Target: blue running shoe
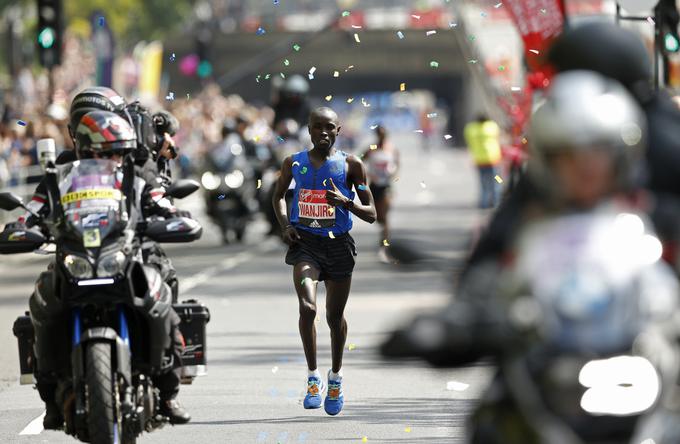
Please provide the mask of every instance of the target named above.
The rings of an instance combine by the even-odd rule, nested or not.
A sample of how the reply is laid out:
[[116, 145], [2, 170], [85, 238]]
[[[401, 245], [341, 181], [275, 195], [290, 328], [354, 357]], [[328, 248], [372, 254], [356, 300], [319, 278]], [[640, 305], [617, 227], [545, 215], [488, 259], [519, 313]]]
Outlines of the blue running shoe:
[[[344, 395], [342, 389], [342, 379], [338, 380], [331, 380], [329, 376], [328, 385], [328, 392], [324, 402], [324, 408], [326, 413], [332, 416], [334, 416], [341, 412], [344, 402]], [[330, 370], [329, 373], [330, 376]]]
[[321, 407], [322, 401], [322, 394], [325, 389], [324, 382], [319, 378], [314, 376], [308, 377], [308, 382], [307, 393], [304, 399], [303, 405], [305, 409], [317, 409]]

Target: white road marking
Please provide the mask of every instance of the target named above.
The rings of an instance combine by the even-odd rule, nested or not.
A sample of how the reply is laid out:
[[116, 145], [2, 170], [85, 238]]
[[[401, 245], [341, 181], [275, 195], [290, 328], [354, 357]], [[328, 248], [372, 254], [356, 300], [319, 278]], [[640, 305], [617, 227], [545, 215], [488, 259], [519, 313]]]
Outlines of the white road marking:
[[18, 435], [36, 435], [40, 434], [43, 430], [43, 419], [46, 413], [44, 411], [41, 415], [31, 421]]
[[183, 295], [192, 289], [202, 284], [211, 279], [215, 276], [225, 271], [232, 269], [241, 264], [248, 261], [261, 254], [272, 251], [279, 242], [278, 239], [271, 238], [261, 243], [253, 250], [244, 251], [231, 257], [226, 258], [216, 265], [211, 267], [188, 278], [184, 278], [180, 277], [179, 293]]

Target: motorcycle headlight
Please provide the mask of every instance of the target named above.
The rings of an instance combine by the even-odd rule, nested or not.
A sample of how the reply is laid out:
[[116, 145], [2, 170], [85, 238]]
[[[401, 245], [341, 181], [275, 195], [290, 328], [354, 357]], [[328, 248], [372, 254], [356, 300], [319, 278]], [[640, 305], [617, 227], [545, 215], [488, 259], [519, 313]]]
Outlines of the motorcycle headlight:
[[97, 269], [97, 277], [109, 277], [117, 275], [122, 274], [124, 267], [126, 259], [125, 254], [118, 250], [117, 252], [103, 256], [99, 259]]
[[239, 170], [236, 170], [231, 173], [227, 174], [224, 179], [226, 185], [232, 189], [236, 189], [242, 186], [244, 182], [245, 178], [243, 173]]
[[81, 279], [88, 279], [93, 277], [93, 270], [91, 265], [88, 260], [82, 257], [75, 255], [66, 255], [63, 261], [64, 265], [67, 270], [74, 278]]
[[204, 188], [208, 190], [214, 190], [218, 188], [220, 184], [220, 178], [209, 171], [202, 174], [201, 181]]

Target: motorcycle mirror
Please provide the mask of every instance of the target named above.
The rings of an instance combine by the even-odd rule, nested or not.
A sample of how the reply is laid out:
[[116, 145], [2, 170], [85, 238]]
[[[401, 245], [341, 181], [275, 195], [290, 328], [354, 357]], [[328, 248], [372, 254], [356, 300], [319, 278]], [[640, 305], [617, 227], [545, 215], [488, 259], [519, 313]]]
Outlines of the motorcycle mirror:
[[0, 254], [12, 254], [32, 252], [46, 242], [46, 238], [38, 231], [29, 229], [13, 229], [9, 230], [4, 230], [0, 235]]
[[4, 192], [0, 194], [0, 208], [7, 211], [11, 211], [15, 209], [20, 207], [24, 207], [23, 200], [18, 196], [10, 192]]
[[190, 195], [196, 191], [200, 189], [200, 184], [194, 180], [186, 179], [182, 179], [175, 182], [167, 189], [165, 195], [171, 197], [181, 199], [186, 197]]

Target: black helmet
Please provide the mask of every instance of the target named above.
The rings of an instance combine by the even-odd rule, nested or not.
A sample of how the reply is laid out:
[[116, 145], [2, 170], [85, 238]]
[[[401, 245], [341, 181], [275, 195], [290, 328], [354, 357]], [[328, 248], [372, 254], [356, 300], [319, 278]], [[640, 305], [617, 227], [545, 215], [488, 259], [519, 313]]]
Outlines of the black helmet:
[[115, 154], [122, 156], [134, 150], [137, 145], [136, 133], [127, 121], [118, 115], [112, 112], [98, 110], [89, 112], [83, 116], [75, 131], [75, 137], [76, 153], [79, 159], [91, 158], [95, 152], [102, 157], [106, 157]]
[[126, 105], [125, 99], [113, 90], [106, 87], [89, 87], [76, 94], [72, 102], [70, 109], [70, 119], [69, 124], [71, 132], [75, 132], [78, 125], [82, 117], [89, 112], [97, 110], [107, 111], [117, 113], [121, 113]]
[[560, 72], [571, 70], [591, 70], [618, 81], [631, 91], [636, 92], [634, 86], [641, 82], [649, 83], [652, 78], [652, 64], [648, 53], [642, 41], [635, 33], [610, 23], [597, 21], [585, 24], [567, 30], [555, 40], [550, 50], [548, 57], [549, 62]]

